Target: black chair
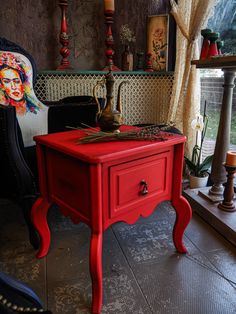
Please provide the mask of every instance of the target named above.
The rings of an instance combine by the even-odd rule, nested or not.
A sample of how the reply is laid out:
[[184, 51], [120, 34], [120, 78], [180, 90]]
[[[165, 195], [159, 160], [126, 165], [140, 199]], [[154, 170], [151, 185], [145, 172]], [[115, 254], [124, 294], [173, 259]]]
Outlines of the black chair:
[[41, 301], [37, 295], [33, 290], [23, 283], [15, 279], [10, 276], [0, 272], [0, 313], [3, 314], [26, 313], [39, 313], [52, 314], [52, 312], [43, 309], [43, 306]]
[[[39, 242], [38, 236], [31, 222], [30, 216], [31, 208], [38, 195], [37, 165], [36, 160], [35, 145], [26, 146], [22, 128], [20, 124], [23, 118], [27, 115], [35, 119], [42, 106], [47, 107], [47, 128], [48, 133], [69, 130], [67, 126], [75, 127], [79, 126], [83, 127], [83, 123], [90, 126], [96, 126], [96, 121], [97, 105], [95, 99], [90, 96], [83, 96], [69, 97], [56, 102], [45, 102], [45, 104], [40, 103], [34, 94], [33, 87], [36, 77], [36, 67], [33, 58], [23, 49], [18, 45], [0, 37], [0, 174], [1, 186], [0, 193], [0, 197], [13, 198], [22, 208], [24, 217], [29, 231], [29, 239], [34, 248], [39, 248]], [[32, 74], [32, 80], [29, 79], [27, 88], [31, 90], [31, 95], [26, 99], [26, 93], [24, 93], [24, 99], [19, 99], [21, 92], [20, 90], [11, 95], [7, 88], [11, 83], [12, 91], [16, 85], [21, 83], [23, 89], [26, 78], [22, 77], [23, 69], [31, 68]], [[26, 104], [27, 108], [23, 107], [24, 113], [21, 112], [22, 108], [20, 106], [21, 102]], [[21, 66], [21, 59], [24, 66]], [[23, 102], [25, 98], [27, 102]]]

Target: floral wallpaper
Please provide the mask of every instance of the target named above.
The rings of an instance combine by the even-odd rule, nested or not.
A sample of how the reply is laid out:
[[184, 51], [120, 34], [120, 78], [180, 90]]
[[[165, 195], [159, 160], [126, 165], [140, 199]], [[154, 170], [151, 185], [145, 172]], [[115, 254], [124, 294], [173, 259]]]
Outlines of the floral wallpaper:
[[[61, 57], [59, 53], [60, 45], [59, 40], [61, 13], [57, 0], [29, 0], [25, 1], [10, 0], [1, 2], [0, 19], [0, 36], [8, 39], [19, 44], [29, 52], [34, 58], [39, 69], [54, 70], [60, 63]], [[78, 70], [101, 70], [104, 66], [106, 61], [105, 56], [105, 30], [103, 4], [103, 0], [68, 0], [67, 18], [70, 54], [69, 59], [72, 66]], [[121, 60], [121, 54], [124, 48], [120, 41], [119, 32], [122, 25], [127, 24], [129, 25], [137, 39], [134, 45], [131, 47], [135, 57], [137, 52], [146, 52], [146, 41], [147, 19], [148, 15], [155, 15], [169, 13], [169, 0], [116, 0], [114, 17], [113, 32], [115, 43], [115, 52], [114, 59], [116, 65], [120, 66]]]

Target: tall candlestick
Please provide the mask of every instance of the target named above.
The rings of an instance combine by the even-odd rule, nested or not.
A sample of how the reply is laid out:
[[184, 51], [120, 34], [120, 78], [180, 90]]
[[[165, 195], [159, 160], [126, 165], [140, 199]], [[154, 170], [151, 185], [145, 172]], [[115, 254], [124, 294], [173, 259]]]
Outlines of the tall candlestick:
[[115, 9], [115, 5], [114, 0], [104, 0], [104, 10], [107, 11], [114, 11]]
[[[225, 211], [232, 212], [236, 211], [234, 200], [235, 193], [234, 192], [234, 175], [236, 171], [236, 165], [230, 165], [224, 164], [225, 169], [226, 167], [227, 177], [227, 182], [226, 182], [224, 191], [223, 195], [224, 199], [223, 200], [218, 206], [218, 208]], [[236, 160], [232, 160], [234, 164], [235, 161]], [[229, 151], [227, 154], [227, 158], [228, 156], [228, 155]], [[234, 157], [236, 157], [236, 152], [235, 155]], [[228, 161], [231, 162], [231, 160]]]
[[59, 38], [60, 42], [62, 45], [62, 47], [60, 49], [60, 53], [62, 57], [61, 63], [57, 69], [58, 70], [62, 70], [71, 69], [70, 63], [68, 59], [68, 57], [70, 53], [70, 51], [68, 47], [69, 43], [69, 38], [67, 32], [67, 31], [66, 10], [68, 5], [68, 1], [66, 0], [59, 0], [59, 5], [61, 9], [61, 30]]
[[114, 0], [104, 0], [104, 4], [105, 12], [104, 10], [106, 29], [106, 37], [105, 41], [107, 49], [106, 50], [107, 64], [103, 70], [108, 71], [106, 70], [113, 71], [120, 71], [120, 69], [116, 66], [115, 66], [113, 62], [114, 48], [113, 50], [114, 45], [114, 41], [112, 33], [112, 29], [114, 10]]
[[228, 151], [226, 157], [226, 164], [227, 166], [231, 166], [236, 167], [236, 152], [234, 151]]

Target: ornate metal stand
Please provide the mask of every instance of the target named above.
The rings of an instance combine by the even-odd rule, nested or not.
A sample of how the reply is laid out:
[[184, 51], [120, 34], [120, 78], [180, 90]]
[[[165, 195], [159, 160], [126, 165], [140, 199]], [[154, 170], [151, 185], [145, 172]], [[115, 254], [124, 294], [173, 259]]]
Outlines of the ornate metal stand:
[[103, 70], [108, 71], [106, 70], [117, 71], [121, 71], [118, 67], [114, 65], [113, 61], [114, 49], [113, 50], [114, 45], [114, 41], [112, 33], [112, 28], [114, 11], [112, 10], [105, 10], [104, 13], [105, 17], [106, 31], [106, 39], [105, 41], [107, 49], [106, 50], [107, 64], [105, 68]]
[[234, 184], [233, 182], [234, 178], [234, 174], [236, 171], [236, 166], [231, 166], [224, 164], [224, 166], [228, 174], [227, 175], [227, 180], [223, 195], [224, 197], [223, 201], [218, 205], [218, 208], [222, 210], [231, 212], [236, 211], [236, 208], [233, 200], [234, 196]]
[[67, 31], [66, 10], [68, 5], [68, 1], [66, 0], [59, 0], [59, 5], [61, 9], [61, 30], [59, 38], [61, 45], [62, 43], [62, 48], [60, 49], [60, 53], [62, 57], [61, 63], [60, 66], [58, 66], [57, 70], [61, 70], [72, 69], [72, 68], [68, 59], [68, 57], [70, 53], [70, 51], [68, 47], [69, 43], [69, 40], [67, 32]]

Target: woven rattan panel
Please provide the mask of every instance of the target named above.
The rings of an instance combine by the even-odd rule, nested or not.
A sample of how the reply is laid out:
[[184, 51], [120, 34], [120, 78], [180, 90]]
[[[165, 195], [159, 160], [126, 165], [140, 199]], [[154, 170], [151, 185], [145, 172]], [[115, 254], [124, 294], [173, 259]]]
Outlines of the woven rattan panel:
[[[161, 74], [158, 73], [154, 74], [114, 74], [115, 81], [114, 90], [114, 103], [116, 103], [118, 84], [124, 80], [129, 82], [122, 87], [122, 110], [124, 117], [124, 123], [128, 124], [155, 123], [167, 122], [167, 114], [169, 105], [173, 80], [173, 74], [168, 72]], [[103, 78], [103, 74], [87, 74], [73, 73], [59, 74], [55, 73], [42, 73], [38, 75], [35, 90], [37, 97], [42, 101], [53, 101], [61, 99], [68, 96], [83, 95], [92, 95], [94, 86], [98, 80]], [[105, 96], [105, 90], [101, 89], [98, 93], [98, 96]]]

